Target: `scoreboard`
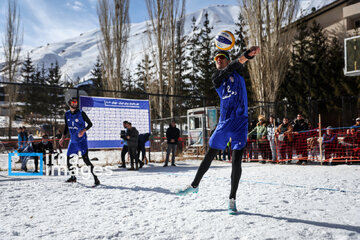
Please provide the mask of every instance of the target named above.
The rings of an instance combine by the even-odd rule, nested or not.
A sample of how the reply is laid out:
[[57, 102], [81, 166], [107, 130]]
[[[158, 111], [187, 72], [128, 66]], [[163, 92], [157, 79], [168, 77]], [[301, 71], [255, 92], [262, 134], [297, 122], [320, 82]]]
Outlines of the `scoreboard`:
[[[139, 134], [146, 133], [150, 133], [150, 106], [148, 100], [135, 100], [129, 99], [107, 98], [100, 97], [80, 96], [80, 109], [86, 113], [94, 125], [87, 131], [88, 147], [93, 149], [108, 148], [119, 148], [123, 146], [123, 140], [120, 136], [121, 130], [125, 130], [123, 126], [123, 121], [128, 121], [132, 123], [132, 126], [136, 128], [139, 132]], [[147, 144], [148, 147], [149, 142]]]
[[344, 54], [345, 52], [345, 67], [344, 74], [347, 76], [359, 76], [360, 74], [360, 36], [354, 36], [356, 37], [346, 38], [345, 41], [344, 45], [345, 49]]

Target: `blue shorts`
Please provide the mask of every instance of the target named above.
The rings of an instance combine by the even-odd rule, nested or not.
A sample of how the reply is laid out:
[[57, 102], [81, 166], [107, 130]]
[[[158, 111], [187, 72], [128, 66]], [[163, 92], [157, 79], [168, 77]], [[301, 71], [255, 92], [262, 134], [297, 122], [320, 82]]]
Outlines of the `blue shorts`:
[[210, 138], [209, 143], [210, 147], [216, 149], [223, 150], [225, 149], [230, 138], [231, 138], [232, 142], [231, 141], [231, 146], [233, 150], [240, 150], [245, 147], [247, 142], [248, 124], [247, 118], [243, 119], [228, 119], [224, 121], [220, 121], [217, 126], [216, 129]]
[[71, 154], [75, 154], [77, 155], [80, 150], [82, 155], [84, 155], [88, 150], [87, 140], [85, 138], [85, 140], [78, 142], [71, 142], [71, 139], [70, 141], [67, 152], [67, 156], [70, 156]]

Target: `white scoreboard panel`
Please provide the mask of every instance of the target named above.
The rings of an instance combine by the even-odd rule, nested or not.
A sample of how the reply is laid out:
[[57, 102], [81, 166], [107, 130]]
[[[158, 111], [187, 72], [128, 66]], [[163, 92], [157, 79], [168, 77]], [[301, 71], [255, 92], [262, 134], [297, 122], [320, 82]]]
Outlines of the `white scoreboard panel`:
[[96, 97], [80, 96], [80, 107], [88, 116], [93, 123], [93, 127], [87, 131], [88, 143], [89, 148], [117, 148], [123, 146], [123, 141], [120, 136], [121, 130], [125, 130], [123, 126], [123, 121], [128, 121], [132, 123], [132, 126], [138, 130], [140, 134], [145, 133], [150, 133], [150, 108], [148, 100], [138, 100], [124, 99], [108, 98]]

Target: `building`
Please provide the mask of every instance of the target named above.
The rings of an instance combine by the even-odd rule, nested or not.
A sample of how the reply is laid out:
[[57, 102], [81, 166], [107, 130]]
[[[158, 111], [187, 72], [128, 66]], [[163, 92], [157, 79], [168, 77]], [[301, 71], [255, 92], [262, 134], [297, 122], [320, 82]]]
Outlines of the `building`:
[[336, 0], [320, 9], [312, 9], [312, 13], [309, 14], [302, 18], [297, 21], [307, 21], [310, 25], [314, 20], [320, 24], [329, 34], [338, 36], [340, 41], [347, 37], [358, 35], [360, 35], [360, 0]]

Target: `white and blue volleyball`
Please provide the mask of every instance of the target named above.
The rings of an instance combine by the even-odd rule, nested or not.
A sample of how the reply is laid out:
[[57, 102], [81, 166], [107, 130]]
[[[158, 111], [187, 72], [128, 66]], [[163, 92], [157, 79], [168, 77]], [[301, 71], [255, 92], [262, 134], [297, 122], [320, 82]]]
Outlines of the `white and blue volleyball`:
[[223, 50], [229, 50], [234, 46], [235, 42], [235, 38], [233, 34], [229, 31], [224, 30], [224, 31], [219, 32], [215, 37], [215, 44], [218, 49]]

